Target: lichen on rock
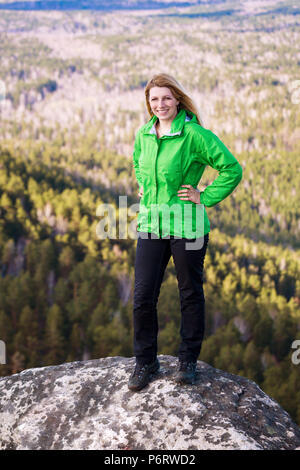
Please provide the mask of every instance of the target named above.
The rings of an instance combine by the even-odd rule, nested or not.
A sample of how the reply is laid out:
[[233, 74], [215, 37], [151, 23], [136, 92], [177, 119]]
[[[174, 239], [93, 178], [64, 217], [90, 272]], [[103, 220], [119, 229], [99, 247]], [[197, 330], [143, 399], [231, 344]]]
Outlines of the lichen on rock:
[[144, 389], [136, 393], [128, 390], [127, 383], [135, 362], [135, 358], [111, 357], [24, 370], [20, 373], [0, 378], [0, 449], [61, 450], [70, 449], [185, 450], [208, 449], [294, 449], [300, 446], [300, 429], [278, 403], [270, 398], [252, 381], [217, 369], [201, 361], [197, 362], [197, 379], [195, 385], [177, 385], [173, 379], [178, 359], [162, 354], [159, 358], [161, 365], [160, 371]]

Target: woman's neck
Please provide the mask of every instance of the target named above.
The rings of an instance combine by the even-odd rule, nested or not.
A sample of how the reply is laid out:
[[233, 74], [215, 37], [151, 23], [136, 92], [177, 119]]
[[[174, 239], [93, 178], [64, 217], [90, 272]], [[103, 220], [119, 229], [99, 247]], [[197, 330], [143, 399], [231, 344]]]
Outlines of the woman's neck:
[[171, 127], [171, 123], [168, 123], [163, 126], [161, 124], [159, 120], [157, 120], [156, 127], [160, 134], [164, 134], [169, 132]]

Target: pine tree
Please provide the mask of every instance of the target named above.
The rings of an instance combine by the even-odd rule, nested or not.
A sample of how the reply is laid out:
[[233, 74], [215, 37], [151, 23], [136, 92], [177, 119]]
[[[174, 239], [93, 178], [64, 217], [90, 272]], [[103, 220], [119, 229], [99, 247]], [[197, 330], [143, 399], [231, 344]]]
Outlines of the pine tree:
[[44, 361], [46, 365], [59, 364], [63, 362], [65, 357], [65, 340], [63, 336], [63, 325], [64, 321], [62, 313], [58, 305], [54, 304], [49, 310], [47, 314], [46, 323], [44, 345], [45, 357]]

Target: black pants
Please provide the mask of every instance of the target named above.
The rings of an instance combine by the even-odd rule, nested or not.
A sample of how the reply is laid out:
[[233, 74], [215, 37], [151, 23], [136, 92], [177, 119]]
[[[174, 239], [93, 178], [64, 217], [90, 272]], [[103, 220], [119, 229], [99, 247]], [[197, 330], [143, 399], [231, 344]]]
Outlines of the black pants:
[[[134, 303], [133, 307], [134, 341], [134, 354], [138, 363], [143, 364], [152, 362], [157, 357], [157, 339], [158, 331], [157, 304], [160, 290], [165, 270], [172, 254], [176, 271], [180, 297], [181, 315], [181, 325], [180, 329], [181, 341], [178, 353], [179, 360], [196, 361], [200, 353], [205, 327], [205, 301], [203, 289], [203, 268], [205, 255], [209, 238], [209, 234], [204, 235], [204, 237], [193, 240], [171, 236], [167, 238], [151, 238], [151, 233], [138, 232], [135, 265]], [[194, 249], [187, 248], [194, 245]]]

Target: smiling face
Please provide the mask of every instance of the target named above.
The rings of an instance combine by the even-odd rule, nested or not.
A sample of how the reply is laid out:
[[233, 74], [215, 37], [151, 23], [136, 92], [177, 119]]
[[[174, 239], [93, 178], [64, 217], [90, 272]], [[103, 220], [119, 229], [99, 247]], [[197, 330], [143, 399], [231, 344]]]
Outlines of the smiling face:
[[174, 96], [169, 88], [165, 87], [161, 87], [155, 86], [150, 89], [149, 96], [149, 101], [151, 108], [152, 112], [157, 116], [160, 121], [167, 123], [173, 120], [177, 113], [177, 106], [179, 102]]

